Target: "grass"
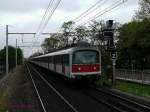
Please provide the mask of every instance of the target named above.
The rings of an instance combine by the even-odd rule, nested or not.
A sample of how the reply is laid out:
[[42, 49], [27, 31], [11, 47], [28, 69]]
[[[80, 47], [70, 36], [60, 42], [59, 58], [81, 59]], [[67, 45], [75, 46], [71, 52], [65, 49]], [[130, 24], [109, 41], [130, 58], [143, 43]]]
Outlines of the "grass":
[[112, 81], [108, 79], [107, 75], [103, 73], [102, 75], [101, 73], [101, 77], [96, 83], [97, 86], [104, 86], [111, 87], [112, 82], [110, 82]]
[[0, 112], [6, 112], [8, 110], [5, 108], [0, 106]]
[[144, 97], [148, 99], [150, 99], [150, 86], [148, 85], [144, 85], [132, 82], [126, 81], [124, 81], [118, 80], [116, 84], [116, 87], [115, 88], [121, 91], [132, 94], [137, 96]]
[[[138, 96], [143, 97], [149, 100], [150, 100], [150, 85], [146, 85], [133, 82], [120, 80], [117, 80], [116, 82], [115, 89], [116, 89], [123, 92]], [[102, 74], [100, 80], [96, 82], [96, 85], [99, 86], [112, 87], [112, 83], [110, 79], [109, 81], [106, 74]]]

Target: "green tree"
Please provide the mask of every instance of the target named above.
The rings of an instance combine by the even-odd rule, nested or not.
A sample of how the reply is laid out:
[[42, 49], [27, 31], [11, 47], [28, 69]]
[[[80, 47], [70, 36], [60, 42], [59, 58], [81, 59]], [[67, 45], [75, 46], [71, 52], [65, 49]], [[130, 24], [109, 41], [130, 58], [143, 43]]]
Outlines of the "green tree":
[[46, 53], [46, 52], [50, 52], [57, 48], [58, 48], [60, 42], [57, 36], [57, 34], [52, 35], [50, 38], [46, 38], [41, 46], [42, 46], [43, 51]]
[[104, 39], [102, 33], [102, 27], [104, 27], [104, 22], [102, 21], [94, 21], [90, 24], [89, 29], [89, 34], [92, 45], [98, 45], [102, 51], [101, 47], [102, 49], [102, 43], [103, 45]]
[[[15, 64], [16, 60], [16, 48], [12, 47], [13, 46], [8, 46], [8, 54], [9, 68], [10, 69], [14, 68], [16, 63]], [[4, 47], [0, 52], [0, 58], [1, 64], [2, 62], [5, 67], [6, 63], [6, 47]], [[17, 48], [17, 60], [18, 64], [22, 64], [23, 53], [21, 49], [19, 48]]]
[[74, 22], [72, 21], [67, 21], [69, 22], [64, 22], [62, 26], [63, 33], [63, 37], [62, 37], [65, 44], [66, 45], [70, 44], [69, 43], [69, 36], [70, 38], [73, 32], [73, 28]]
[[145, 19], [141, 21], [133, 21], [129, 23], [123, 25], [120, 29], [120, 33], [118, 45], [119, 53], [119, 58], [117, 62], [118, 66], [118, 67], [122, 67], [131, 68], [133, 67], [137, 69], [145, 69], [150, 67], [150, 52], [148, 52], [150, 48], [150, 21], [149, 19]]
[[17, 64], [19, 64], [19, 65], [23, 63], [23, 61], [22, 63], [24, 56], [23, 58], [23, 53], [21, 49], [19, 48], [17, 48]]
[[77, 41], [85, 40], [88, 35], [88, 31], [87, 27], [83, 26], [77, 26], [75, 29], [75, 34], [77, 38], [76, 37]]
[[136, 13], [134, 18], [137, 20], [142, 20], [146, 18], [150, 18], [150, 0], [140, 0], [139, 3], [140, 8], [139, 9]]

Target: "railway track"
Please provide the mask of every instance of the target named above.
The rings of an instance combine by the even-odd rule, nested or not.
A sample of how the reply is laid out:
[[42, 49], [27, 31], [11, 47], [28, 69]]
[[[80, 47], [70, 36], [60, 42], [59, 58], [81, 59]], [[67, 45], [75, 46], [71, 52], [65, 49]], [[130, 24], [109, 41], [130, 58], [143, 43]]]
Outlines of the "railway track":
[[150, 112], [150, 107], [147, 106], [134, 101], [120, 95], [119, 95], [108, 89], [95, 88], [95, 90], [108, 96], [112, 97], [116, 99], [116, 101], [122, 101], [118, 103], [121, 105], [119, 106], [123, 107], [128, 108], [128, 111], [130, 111], [134, 112], [132, 111], [137, 112]]
[[[77, 87], [73, 84], [74, 85], [68, 85], [71, 83], [66, 83], [66, 81], [61, 82], [60, 77], [59, 77], [56, 82], [53, 80], [53, 78], [49, 80], [46, 81], [49, 82], [53, 84], [53, 86], [55, 86], [61, 93], [64, 96], [72, 103], [73, 103], [73, 106], [74, 104], [76, 108], [77, 106], [78, 111], [81, 112], [92, 112], [90, 111], [96, 112], [100, 112], [98, 111], [105, 112], [115, 112], [113, 108], [108, 107], [105, 103], [95, 101], [95, 99], [93, 99], [90, 97], [86, 95], [81, 92], [82, 90], [83, 89], [79, 90], [81, 89]], [[47, 71], [42, 69], [41, 70], [36, 68], [37, 67], [35, 67], [40, 74], [42, 74], [43, 78], [48, 79], [50, 78], [45, 76], [49, 76], [49, 75], [44, 73], [44, 70], [47, 74]], [[56, 76], [56, 77], [54, 75], [54, 79], [58, 76]], [[61, 87], [59, 85], [60, 83]], [[67, 89], [66, 87], [67, 85]]]
[[[127, 98], [126, 98], [114, 93], [114, 92], [108, 89], [102, 88], [92, 88], [92, 90], [90, 91], [83, 92], [86, 94], [90, 97], [94, 99], [98, 102], [106, 104], [107, 106], [115, 110], [115, 111], [122, 112], [150, 112], [150, 107], [144, 105], [136, 102]], [[101, 99], [105, 99], [104, 101], [102, 100], [98, 100]]]
[[[114, 93], [110, 90], [105, 90], [107, 89], [88, 87], [90, 88], [85, 88], [80, 90], [79, 89], [77, 94], [79, 94], [78, 97], [81, 96], [81, 99], [86, 96], [87, 96], [87, 98], [86, 100], [90, 102], [93, 101], [98, 103], [92, 103], [91, 108], [95, 108], [94, 105], [101, 105], [100, 107], [102, 108], [102, 106], [105, 107], [107, 107], [107, 111], [103, 111], [106, 112], [150, 112], [150, 108], [148, 107], [133, 101], [120, 96]], [[58, 97], [62, 98], [61, 100], [65, 99], [65, 103], [73, 112], [81, 112], [87, 109], [81, 109], [83, 105], [81, 105], [82, 100], [79, 101], [75, 103], [73, 102], [78, 99], [76, 96], [71, 97], [73, 96], [70, 95], [75, 93], [71, 92], [73, 93], [67, 93], [65, 89], [64, 91], [65, 91], [64, 94], [62, 89], [64, 89], [63, 87], [57, 87], [57, 84], [56, 85], [45, 79], [49, 79], [44, 77], [47, 75], [42, 72], [45, 70], [41, 71], [39, 70], [41, 69], [35, 69], [33, 66], [32, 68], [32, 72], [33, 70], [36, 74], [37, 75], [38, 73], [38, 77], [43, 80], [44, 83], [49, 86], [50, 89], [54, 88], [53, 92], [54, 90], [56, 93], [54, 94], [61, 95]], [[69, 102], [71, 102], [75, 107], [72, 106]], [[58, 89], [61, 93], [57, 92], [59, 93], [56, 92]], [[89, 105], [85, 104], [87, 107], [88, 109], [88, 106]], [[66, 98], [66, 99], [63, 97], [64, 95]], [[57, 82], [55, 83], [60, 83], [61, 82]], [[57, 89], [56, 91], [55, 87], [54, 89], [55, 86]], [[91, 110], [87, 110], [87, 112], [89, 111]], [[76, 109], [75, 106], [76, 107], [78, 108]], [[94, 109], [93, 111], [95, 112]], [[102, 110], [100, 111], [103, 112]], [[67, 89], [69, 89], [68, 87]], [[85, 107], [82, 108], [85, 108], [86, 106]], [[78, 109], [78, 111], [76, 110]], [[84, 96], [83, 95], [84, 93]], [[76, 105], [77, 104], [79, 105]]]
[[[36, 73], [36, 77], [37, 79], [37, 75], [39, 80], [40, 77], [41, 80], [40, 81], [44, 82], [42, 84], [42, 85], [45, 84], [45, 86], [42, 86], [43, 87], [47, 86], [45, 87], [49, 87], [44, 90], [50, 90], [54, 92], [55, 93], [54, 97], [57, 97], [56, 99], [58, 100], [58, 96], [59, 98], [62, 102], [61, 101], [61, 105], [63, 109], [64, 110], [58, 110], [58, 112], [60, 111], [63, 112], [63, 111], [65, 112], [69, 111], [67, 112], [78, 112], [76, 108], [71, 105], [73, 104], [69, 104], [71, 103], [63, 97], [48, 81], [47, 82], [41, 74], [40, 76], [40, 73], [35, 69], [28, 64], [26, 64], [26, 67], [30, 76], [32, 82], [36, 93], [38, 97], [43, 112], [51, 112], [50, 105], [52, 105], [52, 101], [50, 104], [49, 106], [47, 102], [46, 104], [45, 101], [48, 102], [48, 97], [46, 94], [45, 98], [44, 100], [43, 93], [42, 91], [40, 91], [41, 89], [41, 86], [40, 88], [39, 86], [37, 82], [38, 82], [38, 80], [34, 78]], [[46, 91], [43, 92], [46, 93], [50, 93], [52, 92]], [[50, 97], [53, 94], [49, 94]], [[54, 109], [52, 112], [54, 112], [54, 111], [57, 112]], [[50, 102], [51, 100], [51, 99], [49, 100]], [[42, 94], [39, 93], [41, 93], [42, 92]], [[63, 101], [63, 105], [62, 103]], [[64, 108], [65, 106], [65, 110]]]

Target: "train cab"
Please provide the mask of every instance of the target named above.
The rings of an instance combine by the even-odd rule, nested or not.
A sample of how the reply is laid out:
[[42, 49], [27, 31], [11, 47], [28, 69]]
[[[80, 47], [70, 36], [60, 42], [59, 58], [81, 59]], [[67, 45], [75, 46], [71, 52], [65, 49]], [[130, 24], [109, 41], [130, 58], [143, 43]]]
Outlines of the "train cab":
[[100, 61], [101, 63], [100, 52], [98, 50], [86, 48], [86, 49], [79, 50], [75, 50], [73, 53], [72, 58], [72, 66], [71, 64], [72, 68], [71, 73], [72, 77], [79, 78], [95, 78], [95, 79], [100, 77], [101, 71], [101, 66]]

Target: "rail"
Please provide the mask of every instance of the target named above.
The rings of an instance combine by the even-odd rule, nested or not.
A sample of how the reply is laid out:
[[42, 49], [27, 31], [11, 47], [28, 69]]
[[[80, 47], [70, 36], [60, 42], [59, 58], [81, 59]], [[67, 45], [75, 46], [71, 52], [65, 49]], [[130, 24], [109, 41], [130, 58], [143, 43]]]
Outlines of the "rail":
[[74, 107], [73, 106], [69, 101], [62, 96], [60, 92], [57, 91], [54, 87], [55, 86], [51, 86], [53, 85], [49, 83], [38, 71], [34, 68], [30, 66], [32, 69], [32, 70], [36, 72], [36, 73], [45, 83], [46, 84], [59, 96], [61, 100], [65, 102], [65, 104], [67, 104], [74, 112], [78, 112], [76, 108]]
[[31, 79], [33, 85], [39, 100], [41, 105], [44, 112], [47, 112], [43, 102], [40, 95], [34, 80], [31, 74], [31, 72], [28, 65], [26, 64], [27, 69]]
[[124, 107], [130, 109], [131, 111], [138, 112], [150, 112], [150, 107], [144, 105], [134, 101], [121, 96], [121, 95], [116, 94], [110, 90], [97, 88], [94, 88], [95, 90], [108, 96], [109, 98], [109, 96], [118, 100], [116, 101], [119, 101], [119, 104]]

